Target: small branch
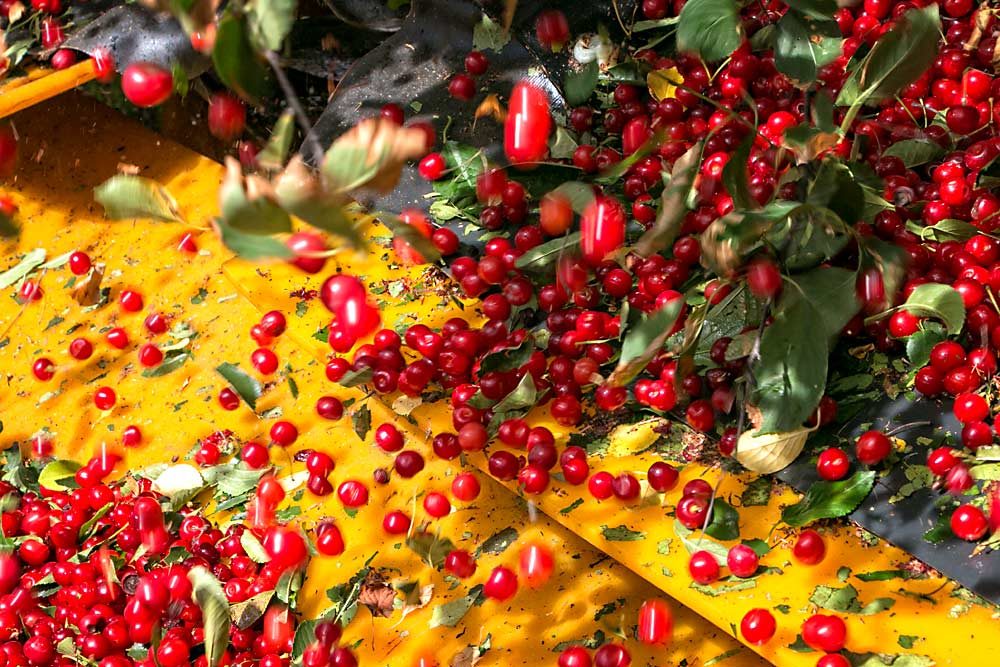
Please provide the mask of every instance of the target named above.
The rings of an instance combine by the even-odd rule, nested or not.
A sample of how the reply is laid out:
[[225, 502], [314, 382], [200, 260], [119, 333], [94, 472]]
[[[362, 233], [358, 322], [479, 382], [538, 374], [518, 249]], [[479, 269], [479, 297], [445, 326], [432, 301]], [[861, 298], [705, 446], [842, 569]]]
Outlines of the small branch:
[[284, 95], [300, 127], [305, 134], [305, 159], [309, 164], [317, 165], [324, 151], [317, 137], [311, 133], [312, 125], [280, 63], [279, 55], [275, 52], [269, 50], [265, 52], [267, 60], [275, 74]]

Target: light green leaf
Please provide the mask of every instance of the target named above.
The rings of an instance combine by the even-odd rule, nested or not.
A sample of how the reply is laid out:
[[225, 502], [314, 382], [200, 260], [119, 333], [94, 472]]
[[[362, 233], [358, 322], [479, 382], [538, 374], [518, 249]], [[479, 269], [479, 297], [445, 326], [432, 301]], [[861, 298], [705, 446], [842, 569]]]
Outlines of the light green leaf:
[[175, 201], [168, 191], [158, 183], [150, 179], [127, 175], [118, 175], [112, 177], [94, 189], [95, 200], [104, 207], [106, 217], [113, 220], [144, 218], [168, 222], [181, 221]]
[[13, 285], [28, 275], [37, 268], [44, 263], [46, 256], [46, 250], [43, 248], [37, 248], [26, 253], [18, 263], [6, 271], [0, 274], [0, 288], [5, 288]]
[[431, 618], [429, 622], [429, 630], [440, 626], [449, 627], [455, 627], [475, 604], [481, 603], [482, 598], [482, 585], [477, 585], [466, 595], [433, 608]]
[[[55, 460], [47, 464], [40, 472], [38, 482], [40, 487], [56, 491], [64, 491], [76, 487], [74, 476], [76, 472], [81, 466], [77, 462], [66, 460]], [[67, 487], [61, 483], [69, 480], [73, 486]]]
[[257, 156], [257, 162], [262, 168], [275, 170], [280, 169], [284, 164], [293, 139], [295, 126], [294, 113], [290, 110], [285, 110], [276, 122], [267, 143]]
[[891, 156], [900, 158], [908, 169], [936, 160], [944, 154], [946, 149], [934, 142], [920, 139], [912, 139], [900, 141], [891, 145], [882, 153], [882, 157]]
[[623, 525], [612, 527], [602, 525], [601, 530], [603, 537], [608, 541], [640, 541], [646, 539], [646, 534], [641, 531], [635, 531]]
[[296, 0], [253, 0], [248, 9], [248, 16], [251, 33], [262, 50], [280, 51], [285, 38], [290, 31], [295, 20], [296, 12]]
[[480, 51], [491, 50], [497, 52], [502, 51], [509, 41], [510, 36], [500, 23], [494, 22], [487, 14], [483, 13], [481, 21], [473, 28], [473, 48]]
[[565, 236], [555, 238], [533, 248], [516, 259], [515, 264], [516, 268], [523, 270], [542, 270], [558, 260], [560, 256], [573, 251], [580, 246], [580, 232], [574, 232]]
[[683, 299], [677, 298], [659, 309], [647, 315], [639, 322], [627, 330], [617, 366], [608, 378], [608, 383], [614, 386], [623, 386], [643, 370], [663, 347], [684, 306]]
[[201, 610], [204, 629], [204, 638], [205, 654], [209, 667], [217, 667], [228, 644], [231, 621], [229, 611], [229, 604], [222, 587], [218, 580], [208, 569], [201, 566], [195, 566], [187, 573], [193, 588], [193, 596]]
[[961, 332], [965, 318], [965, 308], [961, 295], [951, 285], [936, 283], [929, 283], [917, 286], [912, 292], [902, 308], [913, 314], [920, 316], [933, 317], [941, 320], [945, 325], [950, 335], [956, 335]]

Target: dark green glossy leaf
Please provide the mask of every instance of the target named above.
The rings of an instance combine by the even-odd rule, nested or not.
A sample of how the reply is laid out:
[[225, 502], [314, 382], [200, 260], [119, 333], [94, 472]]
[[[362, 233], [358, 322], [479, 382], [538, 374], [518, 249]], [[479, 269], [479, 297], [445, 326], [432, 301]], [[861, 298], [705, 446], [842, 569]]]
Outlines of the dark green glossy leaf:
[[739, 527], [739, 516], [736, 510], [730, 505], [719, 498], [715, 498], [713, 505], [713, 510], [711, 522], [705, 529], [706, 534], [720, 540], [733, 540], [738, 539], [740, 534]]
[[786, 0], [785, 4], [791, 8], [797, 10], [803, 14], [818, 19], [832, 19], [838, 7], [836, 0]]
[[212, 59], [215, 71], [225, 85], [245, 99], [252, 101], [266, 96], [270, 89], [270, 74], [258, 57], [249, 38], [244, 20], [231, 13], [227, 13], [219, 22], [215, 42], [212, 53]]
[[806, 273], [796, 275], [787, 282], [777, 303], [772, 324], [766, 328], [761, 340], [759, 360], [754, 364], [754, 374], [758, 383], [752, 400], [763, 413], [763, 421], [759, 429], [761, 433], [786, 432], [797, 430], [814, 411], [825, 390], [831, 341], [860, 309], [855, 294], [855, 277], [853, 272], [837, 268], [818, 268]]
[[563, 88], [566, 101], [569, 106], [578, 106], [587, 102], [597, 85], [599, 70], [597, 61], [593, 60], [585, 65], [578, 71], [568, 71], [565, 76]]
[[931, 349], [938, 343], [946, 339], [947, 337], [944, 327], [934, 322], [926, 323], [921, 329], [906, 339], [906, 355], [912, 367], [919, 368], [927, 364], [930, 358]]
[[639, 322], [627, 330], [617, 366], [607, 380], [613, 386], [623, 386], [642, 371], [663, 347], [677, 319], [684, 304], [683, 299], [678, 298], [646, 316]]
[[906, 222], [906, 229], [924, 239], [938, 242], [955, 241], [963, 242], [980, 233], [979, 229], [967, 222], [955, 219], [944, 219], [933, 225], [923, 226], [913, 220]]
[[478, 558], [482, 553], [497, 555], [502, 553], [518, 539], [518, 531], [512, 527], [508, 527], [501, 530], [487, 538], [475, 551], [474, 555]]
[[782, 521], [794, 527], [800, 527], [820, 519], [844, 517], [857, 508], [869, 493], [874, 485], [876, 475], [875, 471], [859, 471], [848, 479], [835, 482], [818, 481], [811, 485], [804, 498], [800, 502], [785, 508], [782, 512]]
[[841, 53], [842, 37], [837, 23], [831, 19], [818, 19], [806, 16], [790, 9], [780, 20], [777, 25], [774, 52], [775, 67], [781, 72], [798, 82], [806, 84], [816, 81], [819, 69], [834, 60]]
[[701, 160], [702, 146], [701, 142], [697, 142], [680, 157], [676, 160], [672, 168], [669, 181], [664, 187], [656, 220], [650, 229], [641, 236], [635, 246], [635, 251], [643, 257], [647, 257], [664, 249], [673, 243], [680, 231], [683, 220], [688, 211], [687, 202]]
[[464, 617], [472, 607], [482, 603], [483, 598], [482, 591], [482, 585], [478, 585], [469, 590], [468, 594], [464, 596], [438, 606], [432, 609], [432, 614], [429, 623], [429, 630], [441, 626], [450, 627], [455, 627]]
[[757, 203], [750, 194], [747, 171], [749, 156], [755, 140], [756, 134], [751, 132], [740, 144], [730, 157], [722, 172], [722, 181], [733, 200], [734, 206], [738, 209], [748, 209], [757, 207]]
[[741, 24], [737, 3], [733, 0], [690, 0], [684, 6], [679, 17], [677, 32], [678, 47], [683, 51], [694, 52], [707, 62], [714, 62], [727, 57], [741, 45], [744, 32]]
[[420, 557], [423, 562], [437, 569], [441, 569], [447, 556], [456, 546], [447, 538], [438, 536], [431, 533], [421, 532], [412, 535], [406, 539], [406, 545], [416, 554]]
[[515, 265], [519, 270], [544, 270], [559, 259], [563, 254], [575, 252], [579, 248], [580, 238], [580, 232], [574, 232], [567, 235], [553, 239], [533, 248], [516, 259]]
[[249, 197], [242, 178], [236, 177], [227, 177], [219, 190], [220, 211], [226, 225], [236, 231], [258, 235], [291, 232], [291, 219], [287, 212], [266, 196], [258, 196], [253, 199]]
[[933, 62], [937, 54], [937, 45], [940, 35], [940, 22], [938, 5], [931, 4], [921, 9], [912, 9], [894, 23], [894, 27], [880, 37], [871, 50], [849, 75], [837, 99], [837, 106], [855, 106], [866, 103], [875, 103], [891, 97], [904, 87], [919, 78]]
[[259, 381], [243, 371], [237, 365], [227, 362], [225, 362], [216, 367], [216, 371], [223, 377], [244, 401], [250, 406], [252, 410], [256, 410], [256, 403], [262, 393], [262, 387]]
[[215, 224], [219, 231], [222, 243], [234, 253], [248, 260], [275, 259], [289, 260], [294, 257], [293, 252], [282, 242], [274, 237], [257, 234], [247, 233], [233, 228], [221, 219], [216, 219]]
[[372, 367], [365, 367], [358, 369], [352, 369], [347, 371], [337, 383], [345, 387], [354, 387], [370, 383], [373, 377], [374, 371]]

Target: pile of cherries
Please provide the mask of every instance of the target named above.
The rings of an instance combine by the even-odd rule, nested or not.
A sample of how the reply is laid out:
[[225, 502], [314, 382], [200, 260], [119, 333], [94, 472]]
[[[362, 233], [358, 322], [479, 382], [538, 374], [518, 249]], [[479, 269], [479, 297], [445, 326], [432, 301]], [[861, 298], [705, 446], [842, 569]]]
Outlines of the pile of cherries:
[[[263, 528], [231, 524], [224, 532], [213, 526], [195, 507], [185, 505], [178, 516], [166, 514], [166, 499], [152, 490], [151, 481], [137, 476], [106, 482], [119, 459], [104, 451], [75, 472], [73, 489], [55, 490], [44, 488], [23, 491], [0, 481], [0, 497], [4, 498], [2, 525], [4, 539], [15, 546], [0, 551], [0, 663], [14, 667], [66, 667], [84, 660], [102, 667], [179, 667], [187, 664], [208, 667], [203, 650], [204, 632], [202, 612], [193, 597], [192, 568], [206, 568], [221, 584], [228, 602], [235, 604], [273, 590], [285, 573], [303, 568], [309, 556], [304, 537], [295, 530], [272, 523]], [[287, 666], [296, 624], [295, 612], [274, 599], [257, 619], [241, 628], [233, 623], [221, 665]], [[358, 664], [349, 648], [337, 646], [341, 628], [326, 620], [316, 626], [316, 644], [307, 651], [326, 650], [326, 664], [349, 666]], [[242, 538], [245, 531], [253, 531], [270, 559], [263, 565], [247, 554]], [[275, 493], [273, 476], [262, 481], [258, 496]], [[224, 434], [215, 434], [202, 444], [201, 452], [211, 452]]]

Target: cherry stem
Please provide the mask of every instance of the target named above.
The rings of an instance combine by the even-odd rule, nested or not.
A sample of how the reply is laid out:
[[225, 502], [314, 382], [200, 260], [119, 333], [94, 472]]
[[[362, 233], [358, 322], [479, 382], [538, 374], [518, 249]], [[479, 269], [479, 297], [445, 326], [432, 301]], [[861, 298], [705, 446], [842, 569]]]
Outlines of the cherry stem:
[[305, 134], [306, 161], [312, 164], [318, 164], [319, 160], [323, 154], [323, 149], [318, 139], [312, 132], [312, 126], [301, 104], [297, 95], [281, 65], [279, 56], [275, 51], [267, 50], [265, 56], [275, 74], [284, 95], [300, 127]]
[[891, 437], [898, 433], [912, 428], [931, 425], [932, 421], [927, 420], [917, 421], [903, 424], [885, 433], [886, 436]]

